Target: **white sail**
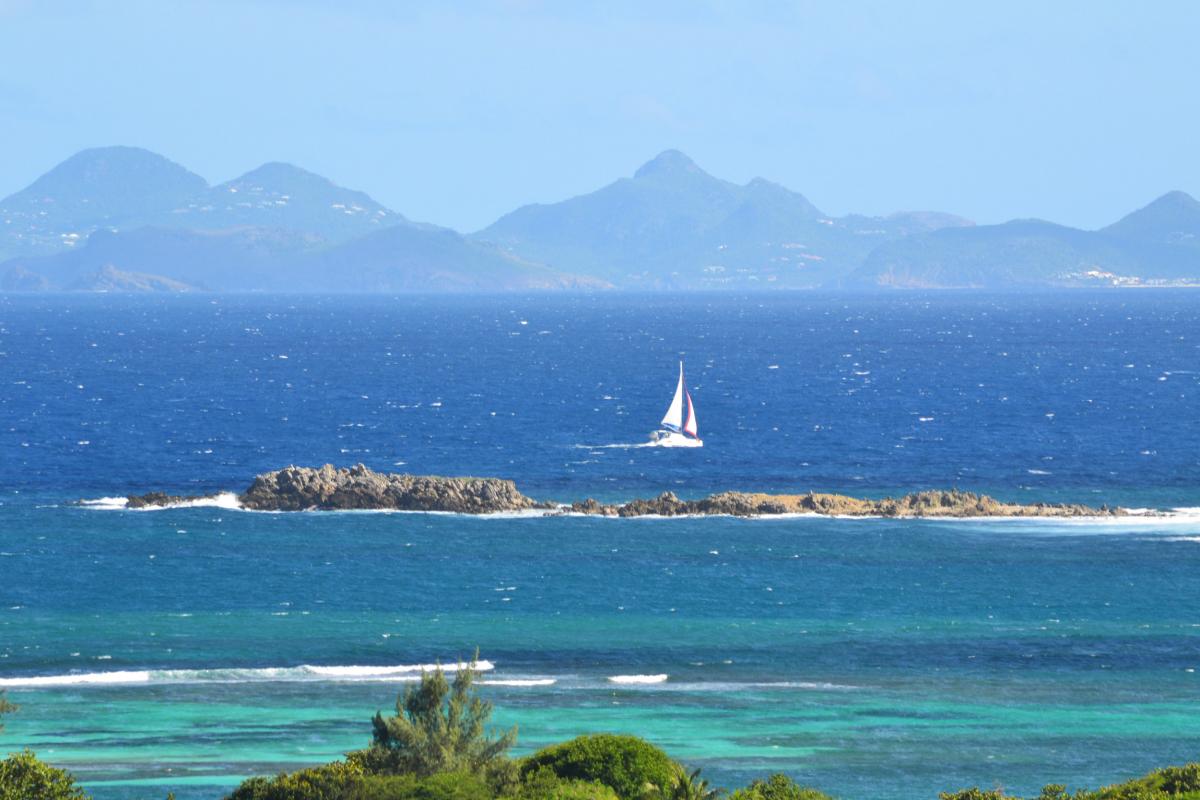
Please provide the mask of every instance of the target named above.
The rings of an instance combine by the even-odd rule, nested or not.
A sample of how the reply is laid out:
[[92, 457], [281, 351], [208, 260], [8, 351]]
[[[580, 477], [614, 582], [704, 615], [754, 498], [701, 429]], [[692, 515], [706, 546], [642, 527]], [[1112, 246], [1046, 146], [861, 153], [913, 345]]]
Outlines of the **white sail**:
[[684, 386], [683, 365], [681, 360], [679, 379], [677, 387], [672, 401], [660, 424], [667, 429], [682, 430], [684, 422], [683, 407], [685, 390]]

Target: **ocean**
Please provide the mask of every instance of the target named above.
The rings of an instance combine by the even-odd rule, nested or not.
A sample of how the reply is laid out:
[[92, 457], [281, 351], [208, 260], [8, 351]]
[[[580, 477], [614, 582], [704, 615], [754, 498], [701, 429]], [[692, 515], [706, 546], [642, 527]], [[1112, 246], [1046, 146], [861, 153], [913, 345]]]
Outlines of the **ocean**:
[[[480, 651], [482, 692], [496, 704], [496, 724], [520, 726], [519, 753], [583, 732], [642, 734], [725, 788], [778, 770], [847, 800], [908, 800], [971, 784], [1029, 793], [1050, 781], [1093, 787], [1196, 758], [1200, 743], [1200, 439], [1200, 294], [1181, 289], [1051, 294], [621, 294], [473, 297], [0, 295], [0, 685], [22, 709], [4, 720], [0, 751], [30, 747], [51, 763], [70, 768], [99, 800], [219, 798], [242, 778], [326, 761], [369, 743], [371, 718], [429, 663], [453, 664]], [[242, 490], [259, 471], [327, 462], [425, 474], [501, 476], [536, 498], [621, 500], [671, 491], [688, 498], [726, 489], [880, 495], [958, 486], [1018, 502], [1065, 501], [1175, 510], [1168, 516], [1117, 520], [645, 519], [385, 513], [254, 513], [223, 504], [134, 512], [109, 499], [156, 489], [188, 494]], [[670, 401], [682, 358], [705, 447], [685, 450], [640, 447]]]

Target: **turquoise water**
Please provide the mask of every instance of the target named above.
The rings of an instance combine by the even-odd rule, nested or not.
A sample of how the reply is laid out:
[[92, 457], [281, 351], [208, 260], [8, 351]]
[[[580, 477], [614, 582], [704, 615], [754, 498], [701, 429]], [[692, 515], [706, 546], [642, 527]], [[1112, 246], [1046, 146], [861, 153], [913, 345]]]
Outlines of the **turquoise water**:
[[[0, 683], [22, 707], [0, 736], [6, 750], [26, 746], [78, 773], [97, 798], [217, 798], [240, 778], [327, 760], [369, 741], [369, 719], [429, 662], [453, 662], [479, 648], [498, 725], [519, 724], [521, 753], [587, 730], [644, 734], [726, 787], [778, 770], [846, 798], [913, 798], [972, 783], [1029, 793], [1050, 780], [1094, 786], [1195, 757], [1200, 745], [1200, 515], [1101, 522], [516, 518], [362, 513], [259, 514], [218, 507], [135, 512], [73, 503], [132, 491], [240, 489], [254, 472], [284, 464], [365, 461], [377, 468], [512, 476], [534, 496], [623, 498], [669, 487], [689, 496], [727, 487], [881, 493], [955, 484], [1016, 498], [1197, 507], [1196, 362], [1200, 315], [1191, 294], [1079, 295], [1075, 299], [943, 297], [892, 302], [835, 296], [737, 299], [685, 298], [682, 310], [662, 308], [656, 298], [412, 301], [335, 298], [5, 299], [0, 304], [0, 444], [9, 456], [0, 465]], [[706, 448], [695, 452], [599, 446], [640, 442], [670, 398], [673, 356], [684, 346]]]

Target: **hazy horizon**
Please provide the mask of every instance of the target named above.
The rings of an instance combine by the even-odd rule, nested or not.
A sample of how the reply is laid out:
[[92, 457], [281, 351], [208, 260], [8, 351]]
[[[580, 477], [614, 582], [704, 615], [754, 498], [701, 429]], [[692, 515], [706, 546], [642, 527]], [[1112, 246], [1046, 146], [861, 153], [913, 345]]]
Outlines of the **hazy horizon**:
[[910, 9], [870, 3], [834, 8], [809, 3], [757, 5], [751, 13], [734, 4], [670, 4], [647, 10], [628, 3], [590, 11], [535, 2], [472, 3], [449, 11], [430, 4], [357, 3], [347, 9], [310, 2], [72, 4], [0, 1], [0, 122], [8, 132], [8, 157], [0, 166], [0, 196], [15, 192], [79, 149], [117, 144], [144, 146], [219, 184], [271, 160], [287, 161], [369, 194], [407, 217], [472, 232], [525, 203], [556, 201], [604, 186], [668, 148], [680, 149], [715, 176], [741, 183], [759, 175], [802, 193], [828, 214], [934, 210], [960, 214], [983, 224], [1033, 216], [1084, 228], [1099, 228], [1172, 189], [1200, 194], [1200, 166], [1189, 152], [1197, 113], [1186, 100], [1200, 57], [1191, 47], [1200, 7], [1182, 3], [1161, 4], [1133, 15], [1125, 4], [1013, 4], [985, 9], [930, 2]]

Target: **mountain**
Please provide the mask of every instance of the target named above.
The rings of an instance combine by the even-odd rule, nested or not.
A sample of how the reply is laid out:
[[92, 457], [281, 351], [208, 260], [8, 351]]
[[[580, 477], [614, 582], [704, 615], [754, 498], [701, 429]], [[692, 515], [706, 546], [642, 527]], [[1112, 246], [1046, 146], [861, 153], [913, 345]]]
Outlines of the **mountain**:
[[1039, 220], [1019, 220], [1003, 224], [965, 228], [950, 228], [898, 240], [881, 245], [870, 253], [864, 264], [845, 280], [847, 285], [911, 288], [1017, 288], [1069, 282], [1069, 275], [1095, 270], [1128, 270], [1131, 264], [1121, 248], [1090, 232], [1078, 230]]
[[0, 291], [38, 290], [124, 290], [133, 291], [200, 289], [216, 291], [323, 292], [491, 291], [605, 287], [603, 282], [566, 274], [516, 258], [493, 247], [473, 242], [450, 230], [403, 223], [334, 246], [327, 245], [320, 236], [282, 229], [247, 226], [215, 230], [145, 227], [123, 232], [95, 231], [82, 247], [50, 256], [19, 258], [0, 264]]
[[218, 229], [245, 225], [287, 229], [315, 234], [330, 242], [341, 242], [391, 225], [407, 222], [403, 216], [385, 207], [363, 192], [343, 188], [323, 177], [290, 164], [271, 162], [226, 183], [208, 188], [148, 220], [151, 224], [200, 229]]
[[0, 203], [0, 291], [106, 290], [111, 291], [492, 291], [576, 288], [729, 289], [834, 287], [1003, 288], [1091, 285], [1200, 285], [1200, 202], [1182, 191], [1170, 192], [1097, 232], [1033, 219], [979, 227], [964, 218], [937, 212], [902, 212], [883, 217], [827, 215], [801, 194], [760, 177], [741, 185], [712, 176], [678, 150], [666, 150], [626, 177], [576, 198], [518, 208], [472, 236], [410, 221], [369, 197], [294, 165], [274, 161], [217, 186], [160, 155], [133, 147], [104, 147], [79, 152]]
[[889, 218], [853, 216], [838, 219], [825, 215], [802, 195], [759, 177], [742, 186], [710, 176], [680, 151], [667, 150], [640, 167], [631, 178], [623, 178], [596, 191], [554, 204], [525, 206], [505, 216], [472, 237], [494, 243], [518, 255], [573, 272], [598, 275], [625, 287], [696, 287], [815, 286], [837, 278], [854, 269], [879, 242], [906, 235], [909, 231], [971, 223], [949, 215], [900, 215]]
[[361, 192], [340, 187], [327, 179], [290, 164], [271, 162], [226, 183], [212, 187], [201, 177], [155, 153], [132, 147], [109, 147], [84, 150], [56, 166], [25, 189], [0, 201], [0, 261], [6, 257], [46, 255], [76, 248], [96, 229], [125, 230], [146, 226], [214, 230], [245, 226], [283, 229], [314, 235], [330, 243], [337, 243], [408, 220]]
[[199, 176], [155, 153], [132, 147], [104, 147], [81, 151], [52, 169], [26, 188], [0, 201], [0, 256], [44, 254], [75, 247], [98, 227], [135, 224], [165, 208], [172, 208], [207, 189], [207, 182]]
[[315, 254], [301, 263], [289, 282], [294, 290], [343, 291], [350, 286], [355, 291], [388, 292], [428, 291], [491, 291], [610, 288], [610, 284], [600, 279], [569, 274], [521, 259], [490, 245], [473, 241], [450, 229], [405, 224], [387, 228]]
[[1133, 212], [1102, 230], [1107, 235], [1127, 241], [1159, 245], [1182, 245], [1200, 249], [1200, 202], [1185, 192], [1173, 191], [1158, 198], [1145, 207]]
[[846, 278], [842, 285], [914, 288], [1027, 288], [1051, 286], [1200, 284], [1200, 249], [1187, 239], [1178, 237], [1177, 224], [1149, 224], [1169, 215], [1142, 215], [1137, 211], [1116, 224], [1123, 235], [1114, 235], [1112, 225], [1100, 231], [1081, 230], [1038, 220], [1019, 220], [997, 225], [939, 230], [886, 243], [872, 251], [862, 266]]
[[14, 290], [30, 284], [37, 275], [44, 289], [85, 289], [102, 288], [90, 279], [106, 270], [155, 276], [197, 288], [239, 291], [265, 288], [275, 281], [284, 279], [284, 264], [319, 248], [321, 240], [317, 237], [273, 229], [243, 228], [215, 231], [196, 231], [168, 228], [143, 227], [127, 231], [97, 230], [81, 245], [69, 251], [49, 256], [18, 258], [0, 264], [0, 290]]

